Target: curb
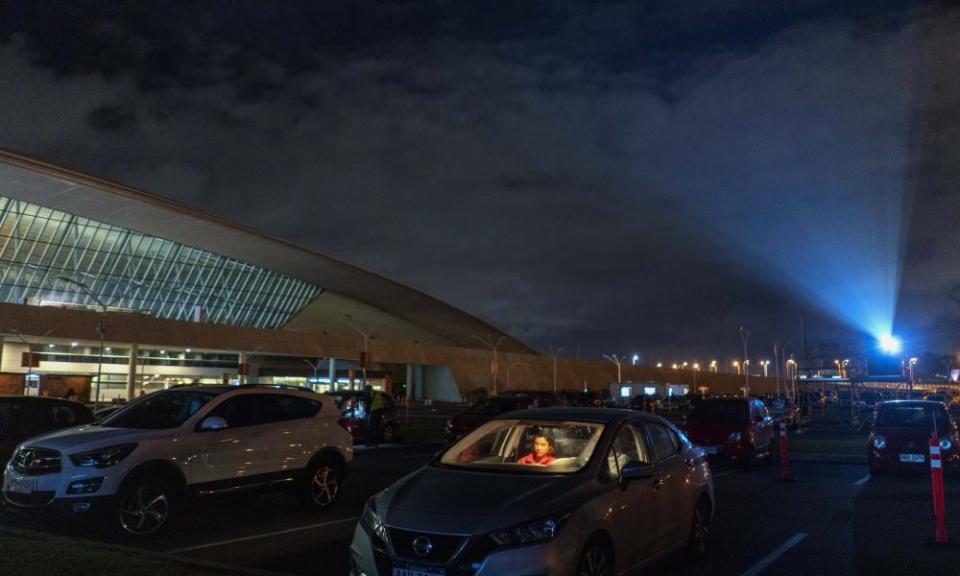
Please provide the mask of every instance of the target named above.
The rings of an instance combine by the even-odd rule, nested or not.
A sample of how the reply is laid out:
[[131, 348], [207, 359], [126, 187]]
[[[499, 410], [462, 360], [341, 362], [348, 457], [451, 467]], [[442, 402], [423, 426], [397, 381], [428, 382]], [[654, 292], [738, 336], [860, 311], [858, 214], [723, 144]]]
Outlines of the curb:
[[217, 570], [238, 575], [257, 576], [290, 576], [289, 573], [278, 572], [252, 568], [242, 567], [166, 553], [164, 552], [128, 546], [114, 543], [49, 533], [39, 531], [0, 525], [0, 531], [16, 536], [35, 539], [48, 539], [53, 538], [68, 541], [89, 547], [125, 553], [141, 557], [145, 557], [183, 565]]

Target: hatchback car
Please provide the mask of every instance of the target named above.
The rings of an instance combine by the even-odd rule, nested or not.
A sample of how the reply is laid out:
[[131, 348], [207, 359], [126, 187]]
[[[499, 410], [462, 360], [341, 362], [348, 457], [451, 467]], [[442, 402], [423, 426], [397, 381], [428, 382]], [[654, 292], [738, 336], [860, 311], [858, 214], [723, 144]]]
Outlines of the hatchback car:
[[941, 450], [941, 459], [945, 465], [955, 467], [960, 462], [959, 437], [956, 425], [942, 402], [914, 400], [885, 401], [877, 406], [867, 444], [869, 470], [873, 476], [887, 471], [912, 469], [926, 470], [929, 463], [929, 444], [932, 433], [937, 433]]
[[350, 547], [352, 576], [424, 576], [469, 574], [475, 576], [549, 575], [608, 576], [634, 570], [669, 552], [687, 547], [693, 555], [705, 554], [709, 541], [709, 528], [715, 506], [711, 470], [702, 450], [694, 446], [670, 423], [654, 415], [619, 409], [581, 408], [548, 408], [507, 413], [487, 422], [440, 454], [433, 462], [393, 484], [367, 501]]
[[691, 441], [700, 446], [710, 455], [736, 460], [746, 467], [750, 467], [758, 459], [773, 461], [775, 433], [773, 420], [761, 401], [749, 398], [710, 398], [697, 404], [687, 417], [686, 428]]
[[17, 444], [31, 437], [48, 432], [92, 422], [94, 417], [89, 408], [78, 402], [56, 398], [25, 396], [0, 396], [0, 465], [5, 464], [11, 457]]
[[[366, 443], [370, 440], [368, 428], [368, 409], [366, 397], [364, 391], [337, 391], [324, 394], [333, 398], [356, 444]], [[384, 394], [383, 398], [386, 405], [381, 416], [379, 440], [385, 443], [397, 442], [400, 435], [400, 424], [397, 418], [398, 408], [394, 401], [388, 396]]]

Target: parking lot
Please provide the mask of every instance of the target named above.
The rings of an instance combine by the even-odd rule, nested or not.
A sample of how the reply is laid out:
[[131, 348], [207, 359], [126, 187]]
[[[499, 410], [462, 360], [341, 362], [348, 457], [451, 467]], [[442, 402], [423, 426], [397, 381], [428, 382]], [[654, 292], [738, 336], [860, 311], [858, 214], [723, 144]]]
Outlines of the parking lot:
[[[816, 452], [799, 452], [791, 464], [792, 482], [779, 481], [777, 465], [760, 466], [748, 471], [721, 462], [714, 466], [717, 507], [710, 553], [696, 564], [679, 555], [667, 556], [649, 567], [645, 573], [690, 575], [823, 574], [949, 574], [960, 561], [960, 547], [934, 547], [929, 475], [921, 474], [870, 477], [865, 464], [852, 452], [862, 441], [862, 435], [844, 429], [842, 420], [825, 418], [792, 441], [798, 446], [813, 446]], [[141, 547], [154, 551], [231, 566], [293, 574], [348, 574], [348, 544], [366, 498], [429, 461], [439, 447], [431, 444], [394, 444], [373, 449], [359, 448], [341, 500], [326, 514], [312, 514], [301, 509], [293, 498], [283, 494], [225, 498], [182, 509], [167, 532]], [[80, 523], [42, 523], [18, 513], [6, 511], [0, 516], [4, 525], [62, 533], [78, 538], [110, 539]], [[960, 533], [960, 480], [947, 476], [948, 531], [952, 536]], [[823, 454], [836, 446], [835, 457]]]

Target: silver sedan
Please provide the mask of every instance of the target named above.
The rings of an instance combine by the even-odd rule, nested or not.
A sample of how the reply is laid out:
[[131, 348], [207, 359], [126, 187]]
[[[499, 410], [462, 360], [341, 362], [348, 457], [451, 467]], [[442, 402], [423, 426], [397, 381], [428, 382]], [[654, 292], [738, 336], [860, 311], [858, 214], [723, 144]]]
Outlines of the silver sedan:
[[518, 575], [611, 576], [629, 572], [680, 548], [697, 557], [706, 553], [714, 507], [713, 479], [704, 454], [670, 423], [653, 415], [624, 410], [589, 408], [557, 408], [511, 412], [485, 424], [440, 454], [432, 463], [403, 478], [368, 501], [351, 543], [352, 576], [505, 576]]

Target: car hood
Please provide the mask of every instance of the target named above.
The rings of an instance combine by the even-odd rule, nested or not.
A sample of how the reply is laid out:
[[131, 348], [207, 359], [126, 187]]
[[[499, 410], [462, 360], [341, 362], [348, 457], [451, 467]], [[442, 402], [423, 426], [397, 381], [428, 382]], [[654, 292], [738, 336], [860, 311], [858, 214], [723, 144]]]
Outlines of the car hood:
[[377, 496], [376, 503], [378, 511], [387, 526], [417, 531], [469, 535], [537, 519], [562, 511], [572, 506], [585, 496], [585, 479], [582, 474], [564, 475], [530, 475], [445, 469], [428, 465], [403, 478]]
[[97, 425], [84, 425], [76, 427], [68, 428], [45, 434], [31, 438], [20, 445], [49, 448], [65, 453], [72, 453], [87, 449], [95, 449], [120, 444], [139, 442], [149, 439], [173, 436], [174, 431], [169, 429], [159, 430], [105, 427]]

